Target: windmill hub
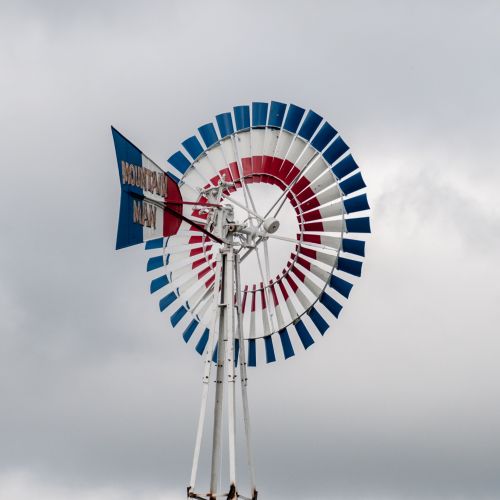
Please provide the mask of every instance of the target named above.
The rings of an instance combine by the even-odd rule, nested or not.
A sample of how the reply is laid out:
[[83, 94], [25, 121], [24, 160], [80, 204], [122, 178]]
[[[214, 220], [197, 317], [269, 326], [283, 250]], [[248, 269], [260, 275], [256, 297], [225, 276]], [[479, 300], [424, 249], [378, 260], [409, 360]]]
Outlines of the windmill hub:
[[273, 234], [279, 229], [280, 225], [279, 220], [273, 217], [268, 217], [270, 218], [265, 219], [263, 223], [263, 228], [265, 232], [269, 234]]

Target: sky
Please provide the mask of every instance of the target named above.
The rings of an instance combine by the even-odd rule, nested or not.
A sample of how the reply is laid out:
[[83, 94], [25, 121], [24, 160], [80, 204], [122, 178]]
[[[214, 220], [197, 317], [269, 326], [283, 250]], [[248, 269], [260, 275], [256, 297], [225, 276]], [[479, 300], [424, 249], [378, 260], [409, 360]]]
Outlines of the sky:
[[210, 1], [0, 1], [0, 142], [2, 154], [0, 192], [0, 500], [129, 500], [173, 500], [183, 498], [188, 481], [201, 387], [201, 359], [186, 346], [149, 295], [145, 252], [140, 248], [114, 252], [119, 193], [110, 125], [115, 125], [161, 166], [195, 128], [236, 105], [275, 99], [314, 109], [331, 122], [348, 143], [368, 185], [373, 234], [369, 238], [363, 277], [357, 282], [342, 315], [322, 341], [288, 361], [261, 366], [250, 372], [250, 398], [259, 499], [344, 500], [496, 499], [500, 497], [500, 311], [500, 210], [498, 202], [500, 135], [500, 4], [496, 1]]

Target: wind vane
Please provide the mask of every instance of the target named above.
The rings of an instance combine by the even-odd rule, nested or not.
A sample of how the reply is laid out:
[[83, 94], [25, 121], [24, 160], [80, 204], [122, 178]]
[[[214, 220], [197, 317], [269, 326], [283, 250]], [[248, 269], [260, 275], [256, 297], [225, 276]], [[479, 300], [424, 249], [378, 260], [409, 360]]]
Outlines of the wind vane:
[[[351, 278], [360, 276], [366, 246], [360, 235], [370, 232], [369, 218], [365, 213], [369, 208], [361, 173], [347, 146], [334, 128], [314, 111], [273, 101], [269, 103], [256, 102], [216, 116], [217, 130], [212, 122], [198, 128], [198, 133], [181, 142], [185, 152], [177, 151], [167, 161], [177, 174], [165, 172], [116, 130], [112, 128], [120, 176], [121, 198], [116, 249], [146, 242], [145, 249], [154, 253], [147, 262], [147, 271], [154, 274], [150, 288], [151, 294], [159, 294], [160, 311], [169, 310], [171, 326], [179, 329], [185, 342], [191, 342], [204, 360], [202, 397], [190, 481], [187, 490], [188, 499], [257, 499], [250, 435], [250, 421], [247, 390], [247, 367], [257, 366], [257, 351], [261, 352], [267, 363], [292, 357], [299, 348], [308, 348], [327, 331], [334, 317], [338, 317], [352, 287]], [[215, 387], [211, 455], [210, 483], [208, 493], [197, 492], [196, 483], [210, 384], [213, 380]], [[236, 478], [236, 384], [240, 382], [243, 420], [250, 485], [249, 497], [240, 493]], [[220, 480], [224, 402], [226, 397], [229, 477], [227, 489], [221, 491]], [[279, 234], [284, 222], [279, 215], [286, 204], [295, 212], [298, 231], [294, 234]], [[259, 184], [271, 195], [278, 194], [265, 213], [250, 187]], [[271, 274], [272, 256], [280, 255], [275, 246], [285, 242], [290, 246], [288, 257], [284, 257], [282, 271]], [[255, 258], [252, 282], [241, 282], [240, 264], [249, 257]], [[243, 220], [237, 219], [236, 210], [245, 215]]]

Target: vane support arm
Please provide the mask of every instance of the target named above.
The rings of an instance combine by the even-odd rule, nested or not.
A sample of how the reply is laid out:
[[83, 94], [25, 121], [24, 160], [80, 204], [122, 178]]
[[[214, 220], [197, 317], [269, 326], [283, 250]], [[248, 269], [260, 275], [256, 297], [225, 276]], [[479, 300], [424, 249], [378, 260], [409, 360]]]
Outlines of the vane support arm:
[[220, 244], [224, 244], [224, 240], [216, 236], [202, 226], [196, 222], [192, 220], [170, 207], [169, 205], [177, 205], [190, 204], [197, 205], [214, 206], [211, 204], [200, 204], [192, 202], [160, 202], [145, 196], [142, 196], [132, 192], [129, 192], [129, 195], [134, 198], [141, 200], [145, 200], [149, 203], [153, 204], [163, 209], [173, 216], [186, 222], [205, 234], [213, 240]]
[[202, 226], [181, 214], [177, 212], [168, 206], [166, 204], [165, 210], [172, 215], [190, 224], [197, 229], [205, 234], [213, 240], [220, 244], [224, 244], [224, 241], [207, 230]]

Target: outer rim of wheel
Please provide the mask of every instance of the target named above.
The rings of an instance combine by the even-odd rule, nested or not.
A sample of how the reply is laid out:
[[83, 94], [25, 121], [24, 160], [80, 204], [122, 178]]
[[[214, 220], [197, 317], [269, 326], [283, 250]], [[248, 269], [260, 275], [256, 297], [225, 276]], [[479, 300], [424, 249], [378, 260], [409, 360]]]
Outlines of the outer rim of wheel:
[[[346, 252], [343, 246], [346, 232], [346, 221], [358, 220], [357, 226], [362, 227], [360, 219], [355, 219], [346, 211], [345, 204], [346, 200], [351, 200], [362, 195], [351, 196], [366, 187], [359, 173], [359, 168], [352, 158], [348, 148], [329, 165], [329, 170], [333, 180], [332, 187], [335, 183], [341, 195], [336, 199], [334, 204], [340, 204], [342, 209], [340, 216], [333, 216], [333, 219], [340, 222], [341, 230], [332, 234], [340, 234], [334, 237], [339, 239], [340, 243], [337, 249], [333, 248], [335, 255], [335, 260], [329, 271], [330, 276], [334, 276], [336, 269], [339, 270], [339, 260], [341, 258], [341, 252]], [[201, 149], [198, 155], [191, 155], [192, 160], [188, 160], [186, 155], [179, 151], [169, 158], [169, 163], [182, 174], [178, 183], [182, 190], [184, 186], [187, 186], [189, 181], [193, 179], [192, 174], [190, 179], [190, 173], [196, 168], [197, 164], [201, 163], [200, 160], [207, 156], [211, 152], [221, 147], [222, 142], [229, 138], [234, 143], [238, 138], [238, 134], [249, 133], [251, 137], [252, 130], [273, 130], [276, 134], [291, 133], [284, 126], [280, 128], [268, 125], [271, 118], [270, 113], [267, 117], [268, 123], [264, 125], [260, 124], [256, 126], [252, 125], [244, 128], [234, 128], [232, 133], [224, 136], [220, 127], [219, 117], [224, 115], [227, 117], [228, 113], [217, 116], [217, 122], [219, 126], [219, 131], [218, 140], [212, 144], [206, 147]], [[304, 236], [313, 232], [304, 231], [307, 223], [303, 216], [315, 209], [310, 209], [305, 211], [301, 208], [304, 203], [304, 200], [301, 201], [296, 198], [295, 200], [296, 204], [294, 208], [299, 207], [297, 214], [297, 221], [299, 225], [299, 232], [300, 236], [296, 243], [298, 250], [290, 256], [291, 264], [290, 266], [285, 265], [286, 272], [277, 280], [274, 278], [270, 279], [273, 285], [285, 279], [287, 274], [291, 273], [299, 258], [301, 248], [311, 247], [311, 242], [305, 241]], [[300, 322], [311, 313], [322, 299], [327, 292], [329, 286], [334, 288], [331, 282], [324, 280], [321, 290], [307, 308], [303, 306], [300, 313], [295, 318], [291, 316], [290, 321], [276, 329], [273, 328], [269, 334], [257, 334], [251, 337], [245, 337], [245, 340], [259, 340], [282, 332], [292, 326]], [[241, 167], [242, 176], [235, 180], [247, 179], [252, 176], [260, 176], [259, 182], [262, 182], [262, 176], [272, 177], [272, 173], [263, 172], [249, 175], [245, 175], [241, 163], [245, 160], [253, 165], [254, 159], [258, 157], [264, 158], [267, 156], [263, 155], [256, 155], [248, 157], [240, 157], [238, 167]], [[346, 193], [341, 189], [343, 181], [351, 179], [358, 174], [360, 176], [362, 187]], [[355, 166], [354, 170], [349, 171], [346, 175], [338, 177], [335, 174], [334, 169], [339, 167], [338, 166], [349, 157], [350, 157]], [[330, 149], [335, 141], [339, 140], [345, 145], [339, 135], [335, 131], [335, 135], [333, 136], [333, 140], [329, 141], [325, 147], [321, 149], [315, 149], [315, 157], [321, 158], [322, 161], [325, 162], [325, 152]], [[318, 130], [319, 122], [313, 133], [305, 142], [304, 152], [308, 148], [314, 149], [314, 142], [319, 135]], [[164, 243], [163, 248], [163, 264], [166, 271], [168, 268], [168, 251], [170, 247], [171, 238], [167, 238]], [[304, 138], [300, 136], [300, 131], [298, 125], [293, 134], [292, 142], [298, 139], [304, 143]], [[365, 233], [369, 232], [369, 218], [365, 217], [363, 229], [360, 233]], [[186, 159], [182, 165], [189, 164], [183, 172], [179, 162], [180, 157]], [[310, 167], [307, 165], [299, 170], [301, 176], [305, 177], [304, 172], [307, 172]], [[360, 276], [361, 272], [361, 261], [354, 261], [359, 268], [359, 272], [356, 270], [355, 276]], [[287, 118], [292, 109], [303, 109], [293, 105], [290, 105], [287, 110]], [[280, 186], [279, 182], [284, 183], [283, 179], [275, 176], [275, 179], [280, 181], [276, 184], [283, 192], [285, 188]], [[234, 111], [234, 119], [233, 124], [238, 121], [237, 114], [237, 110], [243, 107], [237, 107]], [[310, 111], [305, 120], [301, 121], [299, 120], [303, 128], [311, 113], [316, 114]], [[187, 141], [194, 139], [200, 143], [196, 136], [194, 136], [183, 142], [183, 146], [186, 146]], [[204, 127], [209, 127], [209, 123], [199, 129], [202, 139], [206, 140], [201, 131]], [[253, 113], [257, 104], [261, 106], [265, 103], [253, 103], [252, 108]], [[363, 251], [354, 254], [364, 258], [364, 246]], [[194, 314], [195, 319], [201, 322], [204, 319]], [[320, 133], [328, 123], [324, 122], [322, 127], [319, 131]], [[324, 175], [325, 172], [318, 176], [314, 181], [315, 182]], [[286, 157], [281, 159], [283, 165], [287, 159]], [[332, 311], [334, 316], [338, 317], [338, 312]], [[188, 155], [193, 151], [186, 148]], [[221, 173], [223, 169], [216, 171], [217, 175]], [[320, 209], [326, 207], [326, 204], [319, 206]], [[230, 165], [222, 165], [227, 170]], [[349, 267], [344, 267], [344, 269], [340, 269], [341, 273]], [[263, 287], [268, 288], [271, 286], [269, 283]], [[370, 209], [366, 201], [366, 210]], [[206, 237], [202, 237], [202, 242], [206, 241]], [[207, 258], [207, 253], [203, 251], [205, 258]], [[347, 298], [348, 294], [343, 293], [344, 297]], [[321, 336], [325, 333], [320, 329]], [[271, 103], [271, 111], [273, 105], [275, 102]], [[190, 308], [186, 301], [188, 311]], [[194, 188], [204, 187], [199, 185]], [[290, 190], [293, 196], [297, 196]], [[320, 231], [314, 231], [314, 233], [320, 233]], [[267, 341], [266, 343], [266, 354], [267, 352]], [[262, 290], [259, 287], [256, 291]], [[279, 158], [274, 155], [274, 159]], [[352, 223], [350, 227], [355, 227]], [[353, 241], [363, 241], [357, 239]], [[183, 297], [179, 297], [182, 302]], [[252, 121], [254, 116], [252, 112]], [[305, 348], [309, 347], [304, 344]], [[330, 186], [325, 190], [329, 190]], [[356, 210], [352, 213], [356, 214]], [[325, 232], [330, 234], [333, 232]], [[316, 321], [313, 322], [317, 326]], [[212, 124], [212, 129], [215, 129]], [[197, 172], [198, 176], [201, 173]], [[349, 283], [350, 287], [353, 285]], [[320, 116], [320, 122], [322, 121]], [[352, 254], [348, 252], [350, 256]], [[348, 258], [343, 260], [349, 260]], [[294, 162], [292, 165], [295, 166]], [[242, 283], [242, 288], [244, 287]]]

